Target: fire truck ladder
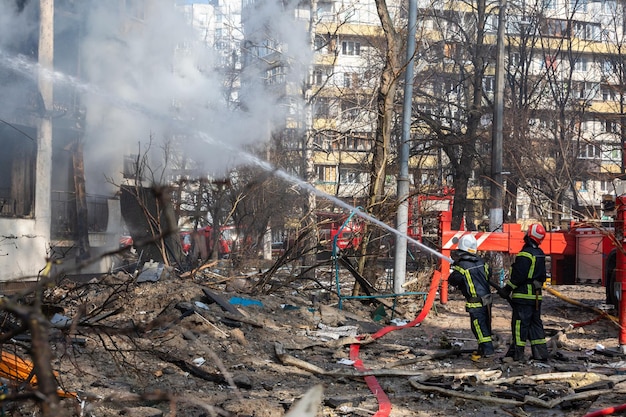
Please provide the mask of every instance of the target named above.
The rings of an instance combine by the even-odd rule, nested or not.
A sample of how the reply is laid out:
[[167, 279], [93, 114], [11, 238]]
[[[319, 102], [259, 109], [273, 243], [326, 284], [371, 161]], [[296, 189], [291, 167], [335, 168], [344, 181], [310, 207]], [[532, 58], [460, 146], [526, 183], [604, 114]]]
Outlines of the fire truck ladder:
[[[350, 222], [356, 211], [352, 211], [337, 232], [333, 238], [332, 253], [332, 257], [334, 265], [336, 290], [338, 298], [338, 308], [342, 310], [343, 304], [343, 300], [356, 299], [374, 299], [392, 310], [395, 314], [397, 298], [404, 296], [422, 296], [426, 301], [427, 292], [409, 292], [386, 294], [375, 294], [377, 291], [356, 269], [345, 255], [339, 254], [338, 239], [346, 225]], [[341, 289], [339, 269], [340, 264], [346, 268], [353, 276], [362, 288], [366, 295], [342, 295]], [[387, 297], [393, 299], [392, 303], [386, 302]], [[356, 207], [357, 210], [362, 208]]]

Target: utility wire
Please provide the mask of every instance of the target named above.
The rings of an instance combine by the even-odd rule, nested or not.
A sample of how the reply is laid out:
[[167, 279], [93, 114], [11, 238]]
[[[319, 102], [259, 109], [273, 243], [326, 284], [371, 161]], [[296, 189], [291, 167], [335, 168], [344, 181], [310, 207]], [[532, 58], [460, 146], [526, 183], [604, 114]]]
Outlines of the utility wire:
[[34, 142], [36, 142], [36, 139], [29, 135], [25, 132], [14, 125], [2, 119], [0, 119], [0, 122], [8, 126], [22, 134], [33, 141]]

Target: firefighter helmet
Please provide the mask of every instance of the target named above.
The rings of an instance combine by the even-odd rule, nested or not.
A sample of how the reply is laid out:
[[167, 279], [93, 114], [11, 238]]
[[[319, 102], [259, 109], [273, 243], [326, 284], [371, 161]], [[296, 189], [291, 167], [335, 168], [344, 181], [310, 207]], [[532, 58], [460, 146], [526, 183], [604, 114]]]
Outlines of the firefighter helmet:
[[535, 223], [530, 225], [527, 231], [526, 236], [538, 245], [540, 245], [546, 235], [546, 230], [541, 224]]
[[459, 250], [467, 252], [471, 254], [476, 254], [477, 250], [477, 242], [474, 236], [470, 234], [466, 234], [461, 237], [458, 242], [458, 248]]

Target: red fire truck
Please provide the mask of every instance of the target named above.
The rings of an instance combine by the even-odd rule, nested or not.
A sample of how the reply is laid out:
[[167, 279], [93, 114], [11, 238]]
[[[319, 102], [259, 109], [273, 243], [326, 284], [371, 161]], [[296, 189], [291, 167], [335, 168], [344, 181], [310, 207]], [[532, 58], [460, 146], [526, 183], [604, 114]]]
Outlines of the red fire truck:
[[353, 217], [347, 222], [349, 215], [344, 213], [340, 213], [327, 211], [321, 211], [317, 213], [319, 237], [319, 244], [328, 250], [332, 250], [332, 246], [336, 236], [336, 244], [339, 249], [344, 250], [357, 248], [360, 244], [362, 240], [363, 222], [357, 217]]
[[[201, 238], [195, 241], [200, 244], [199, 251], [203, 257], [208, 255], [213, 252], [214, 238], [212, 226], [206, 226], [193, 231], [183, 231], [180, 233], [183, 250], [187, 255], [192, 248], [194, 235], [195, 235]], [[218, 255], [220, 259], [225, 259], [229, 257], [233, 249], [233, 245], [236, 240], [236, 230], [235, 226], [222, 226], [220, 229], [220, 234], [218, 242]], [[204, 254], [203, 255], [203, 251], [208, 253]]]

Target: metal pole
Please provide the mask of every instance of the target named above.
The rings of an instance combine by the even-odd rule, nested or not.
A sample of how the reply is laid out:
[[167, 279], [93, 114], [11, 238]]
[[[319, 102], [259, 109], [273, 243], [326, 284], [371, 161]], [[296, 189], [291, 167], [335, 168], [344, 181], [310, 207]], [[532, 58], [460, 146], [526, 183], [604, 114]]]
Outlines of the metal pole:
[[409, 0], [407, 55], [407, 64], [405, 74], [405, 82], [403, 106], [403, 119], [401, 144], [399, 152], [400, 167], [397, 188], [398, 207], [397, 216], [397, 229], [402, 236], [396, 235], [394, 278], [393, 292], [397, 294], [405, 292], [403, 286], [406, 276], [407, 239], [403, 236], [407, 235], [408, 223], [409, 174], [410, 128], [411, 124], [413, 79], [414, 75], [414, 57], [416, 49], [416, 40], [417, 0]]
[[495, 82], [494, 105], [492, 139], [491, 172], [492, 180], [490, 186], [491, 207], [490, 210], [490, 231], [502, 231], [503, 215], [502, 203], [503, 189], [502, 159], [503, 145], [503, 129], [504, 73], [504, 57], [505, 53], [504, 48], [506, 4], [506, 0], [500, 0], [497, 39], [496, 72]]

